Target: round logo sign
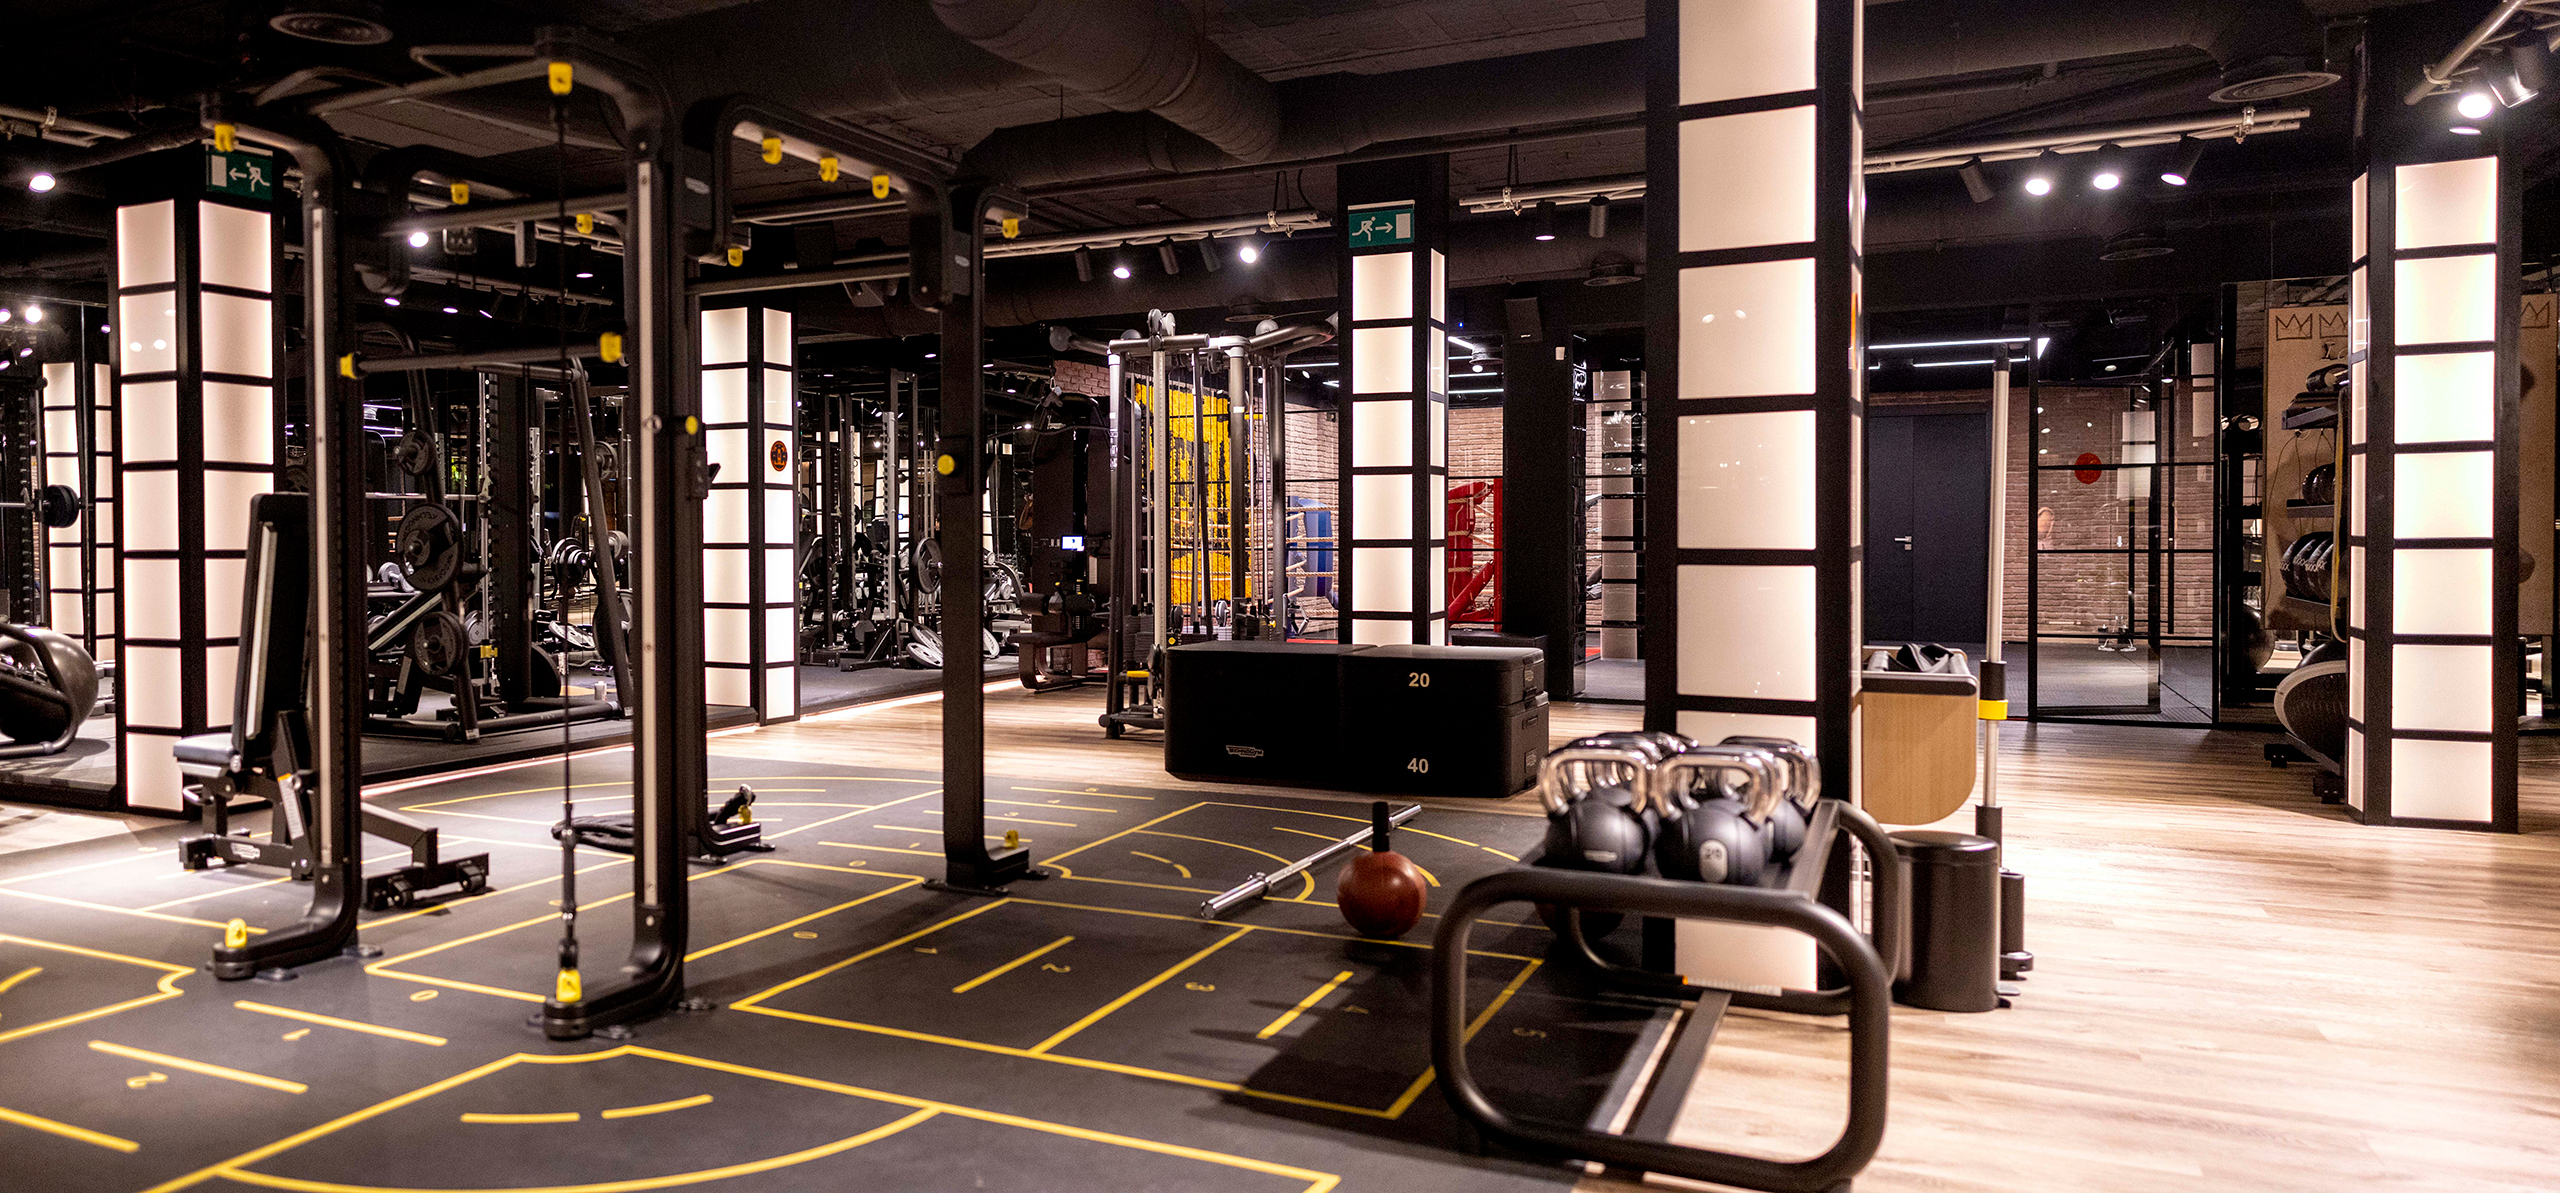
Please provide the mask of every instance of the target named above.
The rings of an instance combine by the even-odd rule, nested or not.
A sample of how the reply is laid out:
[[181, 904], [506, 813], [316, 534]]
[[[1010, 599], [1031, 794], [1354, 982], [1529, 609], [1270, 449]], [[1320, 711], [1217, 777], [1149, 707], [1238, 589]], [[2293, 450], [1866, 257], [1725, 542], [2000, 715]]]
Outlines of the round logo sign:
[[2084, 452], [2074, 461], [2075, 469], [2073, 475], [2082, 484], [2095, 484], [2101, 477], [2102, 473], [2098, 466], [2102, 464], [2100, 457], [2093, 453]]
[[772, 442], [769, 453], [769, 459], [772, 470], [779, 472], [787, 471], [790, 454], [788, 446], [784, 441], [778, 439]]

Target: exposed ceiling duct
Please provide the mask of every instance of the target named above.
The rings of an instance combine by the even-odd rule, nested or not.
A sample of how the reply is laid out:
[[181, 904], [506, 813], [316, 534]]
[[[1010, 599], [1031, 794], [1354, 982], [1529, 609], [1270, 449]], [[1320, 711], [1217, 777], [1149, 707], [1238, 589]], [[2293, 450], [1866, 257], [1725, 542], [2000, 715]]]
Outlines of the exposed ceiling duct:
[[1238, 160], [1257, 161], [1269, 157], [1280, 143], [1281, 111], [1271, 85], [1217, 48], [1180, 0], [934, 0], [934, 11], [945, 25], [985, 51], [1042, 75], [1120, 112], [1151, 111]]
[[1996, 70], [2024, 65], [2189, 48], [2207, 53], [2231, 80], [2301, 67], [2306, 50], [2319, 44], [2319, 24], [2299, 0], [2118, 0], [2023, 7], [2012, 0], [1928, 0], [1869, 6], [1866, 15], [1866, 82], [1872, 85]]

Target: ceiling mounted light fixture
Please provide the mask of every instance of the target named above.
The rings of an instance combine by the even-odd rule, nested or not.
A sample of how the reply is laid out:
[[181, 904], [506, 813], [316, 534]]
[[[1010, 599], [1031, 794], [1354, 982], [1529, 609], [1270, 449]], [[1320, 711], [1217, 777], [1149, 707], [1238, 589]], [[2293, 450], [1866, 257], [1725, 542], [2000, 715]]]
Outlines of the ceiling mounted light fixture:
[[2192, 137], [2184, 137], [2178, 143], [2170, 162], [2159, 174], [2160, 181], [2167, 185], [2183, 187], [2189, 184], [2200, 162], [2205, 146], [2202, 140]]
[[2059, 156], [2050, 149], [2046, 149], [2036, 158], [2023, 184], [2024, 191], [2030, 196], [2041, 197], [2049, 195], [2054, 189], [2055, 169]]
[[2549, 86], [2551, 68], [2550, 51], [2542, 36], [2536, 34], [2512, 46], [2486, 70], [2488, 83], [2494, 96], [2502, 105], [2512, 108], [2531, 101]]
[[2463, 93], [2454, 104], [2458, 115], [2467, 120], [2477, 121], [2485, 118], [2493, 112], [2495, 107], [2494, 102], [2488, 94], [2477, 91]]
[[304, 0], [287, 11], [270, 18], [267, 24], [276, 31], [300, 39], [328, 44], [354, 46], [383, 44], [393, 37], [392, 31], [375, 18], [379, 16], [379, 6], [359, 0], [316, 0]]
[[425, 231], [421, 230], [412, 232], [407, 238], [407, 242], [411, 248], [425, 248], [430, 242], [430, 235]]
[[2118, 188], [2123, 180], [2122, 152], [2111, 143], [2098, 150], [2090, 181], [2092, 188], [2101, 191], [2112, 191]]
[[1200, 242], [1200, 251], [1205, 269], [1209, 272], [1218, 272], [1222, 267], [1222, 262], [1219, 256], [1213, 236], [1204, 236]]
[[1079, 282], [1089, 282], [1093, 280], [1093, 259], [1089, 247], [1078, 247], [1073, 251], [1072, 258]]
[[1980, 158], [1976, 157], [1969, 160], [1959, 167], [1957, 172], [1973, 203], [1978, 204], [1990, 202], [1995, 196], [1994, 189], [1989, 181]]
[[38, 172], [29, 179], [27, 189], [34, 193], [47, 193], [54, 189], [57, 184], [55, 176], [48, 172]]
[[1556, 238], [1555, 219], [1555, 205], [1553, 200], [1545, 200], [1536, 205], [1533, 227], [1533, 239], [1542, 242], [1552, 241]]
[[1132, 272], [1125, 260], [1116, 260], [1111, 271], [1113, 276], [1118, 279], [1125, 280], [1131, 278]]
[[1255, 264], [1259, 259], [1261, 252], [1260, 247], [1249, 241], [1240, 246], [1237, 256], [1240, 262], [1247, 265]]
[[1608, 235], [1610, 201], [1606, 195], [1595, 195], [1589, 202], [1588, 225], [1588, 236], [1593, 239], [1605, 239]]
[[1166, 275], [1177, 275], [1181, 269], [1174, 248], [1169, 240], [1158, 244], [1158, 254], [1161, 267]]

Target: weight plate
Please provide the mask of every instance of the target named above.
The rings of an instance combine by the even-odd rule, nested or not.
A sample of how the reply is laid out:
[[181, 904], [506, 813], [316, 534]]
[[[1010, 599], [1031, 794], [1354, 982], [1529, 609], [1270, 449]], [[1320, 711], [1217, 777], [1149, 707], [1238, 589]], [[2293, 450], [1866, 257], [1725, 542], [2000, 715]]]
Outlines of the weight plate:
[[41, 511], [43, 524], [51, 528], [66, 528], [78, 522], [81, 503], [78, 494], [68, 485], [46, 485], [41, 493]]
[[422, 619], [411, 634], [407, 653], [412, 662], [431, 675], [449, 676], [457, 669], [465, 653], [465, 631], [461, 622], [448, 612], [437, 611]]
[[413, 476], [424, 476], [433, 465], [434, 451], [428, 439], [414, 433], [403, 434], [390, 451], [391, 462], [403, 472]]
[[461, 524], [445, 506], [429, 501], [412, 507], [401, 519], [397, 543], [402, 574], [417, 590], [440, 589], [452, 583], [461, 569], [463, 538]]

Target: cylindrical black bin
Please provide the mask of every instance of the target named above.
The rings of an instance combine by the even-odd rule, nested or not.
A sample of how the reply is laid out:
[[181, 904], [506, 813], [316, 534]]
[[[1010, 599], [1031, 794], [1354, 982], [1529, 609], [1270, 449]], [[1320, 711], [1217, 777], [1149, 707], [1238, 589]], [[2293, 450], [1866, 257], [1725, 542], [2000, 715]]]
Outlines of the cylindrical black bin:
[[1998, 1009], [2000, 905], [1998, 845], [1988, 838], [1953, 832], [1907, 831], [1891, 834], [1905, 863], [1910, 888], [1908, 938], [1894, 992], [1898, 1002], [1924, 1008], [1963, 1013]]

